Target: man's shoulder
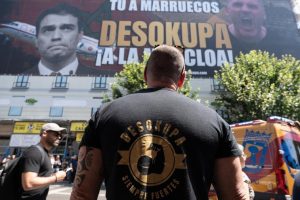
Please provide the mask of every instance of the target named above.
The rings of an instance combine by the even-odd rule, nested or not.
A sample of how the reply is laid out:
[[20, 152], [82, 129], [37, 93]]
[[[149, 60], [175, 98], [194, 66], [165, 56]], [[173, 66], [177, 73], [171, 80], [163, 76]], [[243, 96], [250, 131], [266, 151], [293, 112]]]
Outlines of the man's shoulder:
[[23, 152], [23, 157], [39, 157], [44, 155], [42, 154], [47, 154], [45, 150], [44, 151], [42, 146], [39, 150], [39, 148], [38, 145], [33, 145], [29, 147]]
[[147, 103], [152, 105], [153, 104], [157, 105], [164, 104], [168, 102], [170, 106], [173, 105], [182, 105], [183, 107], [188, 106], [190, 106], [194, 108], [207, 108], [200, 103], [182, 94], [167, 88], [146, 88], [148, 89], [143, 89], [131, 94], [122, 97], [115, 100], [117, 101], [114, 102], [120, 102], [124, 104], [135, 104], [139, 105]]

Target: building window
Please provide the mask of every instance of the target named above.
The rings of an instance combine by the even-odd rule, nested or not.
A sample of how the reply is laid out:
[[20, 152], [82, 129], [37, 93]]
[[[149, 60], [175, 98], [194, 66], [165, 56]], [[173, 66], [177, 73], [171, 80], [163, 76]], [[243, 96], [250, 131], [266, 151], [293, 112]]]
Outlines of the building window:
[[67, 78], [69, 77], [65, 76], [56, 76], [55, 82], [54, 83], [54, 87], [52, 88], [67, 88]]
[[107, 89], [107, 77], [103, 76], [104, 77], [100, 76], [99, 77], [95, 77], [94, 82], [92, 86], [93, 89]]
[[50, 112], [49, 116], [52, 117], [62, 117], [63, 113], [63, 107], [50, 107]]
[[11, 116], [21, 116], [22, 112], [22, 107], [20, 106], [11, 106], [9, 110], [9, 111], [8, 115]]
[[225, 90], [223, 85], [220, 83], [218, 82], [220, 81], [218, 81], [214, 79], [213, 78], [212, 91], [224, 91]]
[[28, 83], [29, 77], [28, 75], [18, 75], [16, 81], [15, 83], [14, 81], [14, 87], [17, 88], [28, 88], [29, 82]]
[[99, 107], [92, 107], [91, 110], [91, 116], [93, 116], [96, 112], [98, 108]]

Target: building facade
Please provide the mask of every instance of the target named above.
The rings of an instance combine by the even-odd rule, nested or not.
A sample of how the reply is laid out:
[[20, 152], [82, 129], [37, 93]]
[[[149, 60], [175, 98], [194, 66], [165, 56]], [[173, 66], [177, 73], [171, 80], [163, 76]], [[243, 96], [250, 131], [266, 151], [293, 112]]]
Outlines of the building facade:
[[[110, 87], [114, 80], [114, 74], [121, 71], [124, 64], [142, 61], [144, 53], [150, 53], [156, 45], [163, 44], [183, 46], [186, 68], [191, 71], [193, 78], [190, 84], [194, 90], [200, 89], [199, 95], [202, 102], [208, 105], [214, 98], [217, 91], [223, 89], [214, 80], [215, 71], [220, 70], [223, 64], [227, 63], [234, 64], [235, 58], [240, 52], [247, 53], [251, 50], [261, 50], [268, 51], [279, 57], [284, 54], [290, 54], [299, 59], [300, 35], [300, 2], [296, 0], [266, 0], [240, 1], [242, 6], [233, 8], [230, 0], [203, 1], [199, 0], [172, 1], [164, 0], [110, 0], [85, 1], [77, 0], [54, 0], [48, 1], [20, 0], [18, 1], [6, 1], [1, 5], [0, 14], [0, 156], [19, 152], [16, 148], [23, 148], [35, 142], [38, 137], [38, 130], [42, 123], [49, 122], [55, 122], [67, 128], [69, 134], [64, 139], [57, 153], [64, 155], [75, 154], [86, 123], [102, 102], [104, 95], [111, 95]], [[83, 76], [72, 70], [68, 71], [68, 76], [60, 76], [36, 75], [41, 72], [31, 70], [37, 67], [42, 54], [38, 37], [37, 22], [42, 13], [46, 13], [54, 7], [61, 6], [70, 6], [77, 14], [71, 14], [78, 22], [82, 20], [82, 34], [75, 49], [80, 66], [86, 66], [90, 72]], [[259, 41], [255, 38], [239, 40], [232, 30], [232, 25], [237, 29], [239, 25], [244, 31], [257, 29], [262, 32]], [[59, 27], [57, 19], [51, 27]], [[56, 34], [54, 40], [63, 40]], [[251, 37], [251, 33], [246, 33], [246, 37]], [[239, 18], [235, 16], [244, 16]]]
[[[111, 97], [111, 89], [110, 87], [114, 80], [112, 77], [100, 76], [96, 77], [92, 76], [39, 76], [17, 75], [0, 75], [0, 141], [0, 155], [12, 153], [16, 147], [25, 147], [35, 143], [39, 138], [39, 133], [42, 123], [55, 122], [62, 126], [67, 128], [68, 136], [62, 143], [60, 148], [56, 152], [63, 155], [67, 154], [66, 150], [71, 149], [76, 153], [80, 141], [86, 124], [90, 118], [101, 104], [105, 94]], [[199, 94], [201, 102], [209, 105], [209, 102], [213, 101], [215, 92], [218, 88], [213, 83], [213, 79], [195, 79], [190, 82], [193, 89], [199, 88]]]
[[[68, 138], [72, 140], [62, 144], [67, 146], [71, 145], [76, 146], [73, 141], [79, 142], [83, 131], [83, 127], [91, 116], [102, 103], [103, 95], [109, 93], [108, 89], [112, 79], [107, 77], [86, 77], [64, 76], [47, 76], [7, 75], [1, 75], [0, 81], [2, 86], [0, 88], [0, 136], [1, 140], [0, 147], [0, 154], [13, 153], [7, 150], [7, 146], [14, 147], [25, 147], [34, 143], [38, 140], [40, 128], [43, 123], [51, 122], [55, 122], [62, 126], [67, 128]], [[64, 148], [59, 150], [60, 155], [66, 152]], [[37, 139], [30, 138], [35, 135]], [[11, 140], [12, 136], [18, 136], [13, 139]]]

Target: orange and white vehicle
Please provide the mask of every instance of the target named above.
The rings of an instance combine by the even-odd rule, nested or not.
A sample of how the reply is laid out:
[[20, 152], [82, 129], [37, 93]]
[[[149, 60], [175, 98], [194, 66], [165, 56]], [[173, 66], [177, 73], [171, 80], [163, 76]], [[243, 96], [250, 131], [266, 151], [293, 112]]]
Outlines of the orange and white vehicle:
[[247, 156], [246, 165], [243, 171], [248, 175], [252, 182], [252, 186], [255, 191], [255, 199], [264, 200], [291, 199], [292, 192], [294, 181], [294, 176], [298, 171], [300, 174], [300, 132], [299, 121], [298, 123], [288, 119], [274, 116], [267, 119], [267, 121], [257, 120], [247, 122], [232, 124], [231, 127], [238, 142], [244, 146], [244, 151]]

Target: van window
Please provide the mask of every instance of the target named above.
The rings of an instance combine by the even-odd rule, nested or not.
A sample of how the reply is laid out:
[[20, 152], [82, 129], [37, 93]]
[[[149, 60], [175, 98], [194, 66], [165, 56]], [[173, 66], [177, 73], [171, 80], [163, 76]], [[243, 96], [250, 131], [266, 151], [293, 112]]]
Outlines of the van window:
[[283, 139], [281, 142], [281, 147], [284, 152], [283, 156], [285, 161], [289, 167], [296, 169], [300, 169], [300, 142], [292, 140], [293, 139]]

